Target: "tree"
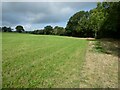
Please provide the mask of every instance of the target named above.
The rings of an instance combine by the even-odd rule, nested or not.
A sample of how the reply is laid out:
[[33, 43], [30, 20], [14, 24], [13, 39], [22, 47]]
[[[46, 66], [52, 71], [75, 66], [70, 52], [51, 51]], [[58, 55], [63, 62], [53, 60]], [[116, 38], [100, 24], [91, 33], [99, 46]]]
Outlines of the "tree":
[[63, 27], [55, 26], [53, 32], [54, 35], [64, 35], [65, 33], [65, 29]]
[[2, 32], [2, 27], [0, 27], [0, 32]]
[[79, 12], [78, 12], [71, 17], [68, 22], [66, 28], [66, 34], [68, 35], [80, 37], [93, 37], [93, 32], [89, 27], [89, 23], [88, 25], [89, 21], [88, 23], [89, 19], [89, 12], [81, 11]]
[[[91, 11], [90, 17], [89, 21], [92, 29], [94, 32], [94, 37], [96, 38], [100, 38], [99, 34], [100, 30], [101, 27], [103, 23], [105, 18], [104, 13], [105, 12], [103, 12], [101, 7], [97, 7], [98, 8], [96, 8], [92, 10]], [[97, 5], [99, 6], [101, 4]]]
[[106, 16], [104, 17], [106, 17], [102, 26], [101, 25], [101, 30], [105, 30], [101, 32], [102, 37], [109, 37], [116, 38], [120, 38], [120, 11], [119, 13], [120, 9], [120, 2], [103, 2], [102, 4], [104, 8], [104, 12]]
[[34, 34], [44, 34], [44, 30], [35, 30], [30, 33]]
[[50, 33], [51, 35], [53, 31], [53, 27], [49, 25], [49, 26], [44, 27], [44, 34], [49, 35]]
[[24, 26], [19, 25], [17, 26], [15, 27], [17, 28], [15, 28], [17, 32], [21, 33], [21, 32], [25, 31], [23, 27]]
[[8, 27], [4, 26], [3, 28], [2, 26], [2, 31], [5, 32], [12, 32], [13, 28], [12, 30], [11, 27]]
[[66, 35], [81, 37], [92, 37], [94, 36], [96, 38], [109, 37], [113, 37], [120, 38], [120, 11], [119, 13], [120, 9], [120, 2], [101, 2], [103, 3], [98, 2], [97, 5], [97, 7], [93, 9], [88, 12], [82, 11], [78, 12], [71, 17], [68, 22], [66, 28]]
[[66, 29], [66, 35], [71, 36], [79, 36], [77, 35], [79, 30], [78, 29], [77, 27], [80, 25], [78, 23], [85, 14], [87, 12], [83, 11], [81, 11], [76, 13], [69, 19], [69, 20], [65, 29]]

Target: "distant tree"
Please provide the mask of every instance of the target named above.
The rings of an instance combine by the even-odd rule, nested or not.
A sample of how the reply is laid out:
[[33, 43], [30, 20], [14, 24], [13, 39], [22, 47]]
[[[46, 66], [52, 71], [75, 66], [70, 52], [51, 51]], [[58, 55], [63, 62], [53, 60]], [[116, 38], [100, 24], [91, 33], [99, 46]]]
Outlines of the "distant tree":
[[49, 26], [44, 27], [44, 34], [49, 35], [50, 33], [51, 35], [53, 31], [53, 27], [49, 25]]
[[44, 30], [40, 29], [42, 30], [38, 30], [38, 34], [44, 34]]
[[7, 27], [5, 26], [1, 28], [3, 29], [2, 30], [3, 32], [7, 32]]
[[2, 32], [2, 27], [0, 27], [0, 32]]
[[12, 32], [13, 28], [12, 30], [11, 27], [7, 27], [6, 26], [2, 27], [2, 32]]
[[24, 26], [19, 25], [17, 26], [15, 27], [17, 28], [15, 28], [17, 32], [21, 33], [21, 32], [25, 31], [23, 27]]
[[65, 29], [63, 27], [55, 26], [53, 32], [54, 35], [65, 35]]
[[35, 30], [30, 33], [34, 34], [44, 34], [44, 30]]
[[13, 29], [10, 27], [8, 27], [7, 30], [7, 32], [12, 32]]

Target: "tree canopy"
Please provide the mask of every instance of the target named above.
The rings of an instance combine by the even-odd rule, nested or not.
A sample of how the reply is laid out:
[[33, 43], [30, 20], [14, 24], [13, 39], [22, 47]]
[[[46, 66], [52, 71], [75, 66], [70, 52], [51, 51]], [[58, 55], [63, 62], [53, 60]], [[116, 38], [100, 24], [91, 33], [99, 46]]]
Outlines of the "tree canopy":
[[13, 29], [11, 27], [7, 27], [5, 26], [1, 28], [2, 32], [12, 32]]
[[55, 26], [53, 32], [54, 35], [64, 35], [65, 33], [65, 29], [63, 27]]
[[84, 37], [93, 37], [97, 38], [108, 37], [115, 37], [120, 38], [120, 31], [119, 27], [120, 23], [120, 2], [104, 2], [100, 3], [101, 2], [97, 3], [97, 7], [93, 9], [88, 12], [82, 11], [78, 12], [71, 17], [68, 22], [66, 28], [66, 34], [71, 36]]
[[44, 29], [44, 34], [52, 34], [53, 28], [52, 26], [48, 25], [49, 26], [45, 26]]
[[15, 27], [17, 28], [15, 28], [17, 32], [21, 33], [21, 32], [25, 31], [23, 27], [24, 26], [19, 25], [17, 26]]

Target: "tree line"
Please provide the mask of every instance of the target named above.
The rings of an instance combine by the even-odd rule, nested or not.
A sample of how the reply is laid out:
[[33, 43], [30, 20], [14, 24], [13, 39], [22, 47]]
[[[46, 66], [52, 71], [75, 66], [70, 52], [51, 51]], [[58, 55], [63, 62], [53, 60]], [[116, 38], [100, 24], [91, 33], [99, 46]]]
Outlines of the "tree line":
[[97, 7], [93, 9], [88, 12], [89, 11], [82, 11], [78, 12], [71, 17], [68, 22], [66, 27], [66, 31], [67, 35], [71, 36], [84, 37], [90, 37], [101, 38], [105, 37], [116, 38], [120, 38], [120, 2], [103, 2], [101, 3], [97, 3]]
[[[16, 32], [22, 32], [36, 34], [53, 35], [61, 35], [77, 37], [87, 37], [104, 38], [120, 38], [120, 2], [101, 2], [97, 3], [97, 7], [88, 11], [80, 11], [76, 13], [72, 16], [70, 18], [65, 28], [57, 26], [53, 27], [49, 25], [50, 26], [45, 26], [44, 29], [31, 31], [25, 31], [23, 27], [24, 26], [18, 25], [20, 26], [16, 26]], [[5, 32], [10, 32], [13, 30], [9, 27], [2, 27], [2, 31]]]
[[56, 26], [53, 28], [52, 26], [48, 25], [49, 26], [45, 26], [44, 29], [40, 30], [35, 30], [30, 33], [35, 34], [39, 34], [52, 35], [65, 35], [65, 28], [57, 26]]
[[[3, 26], [4, 27], [0, 27], [0, 31], [3, 32], [13, 32], [13, 29], [11, 27]], [[21, 33], [25, 31], [23, 27], [24, 26], [18, 25], [18, 27], [17, 25], [15, 29], [17, 30], [15, 31]]]
[[38, 34], [51, 35], [65, 35], [65, 28], [59, 26], [55, 26], [53, 29], [53, 27], [49, 25], [44, 27], [44, 29], [40, 29], [32, 31], [25, 31], [24, 27], [20, 25], [19, 25], [15, 27], [16, 31], [12, 31], [14, 30], [10, 27], [7, 27], [5, 26], [1, 28], [1, 27], [0, 26], [1, 30], [0, 28], [0, 31], [5, 32], [14, 32], [25, 33]]

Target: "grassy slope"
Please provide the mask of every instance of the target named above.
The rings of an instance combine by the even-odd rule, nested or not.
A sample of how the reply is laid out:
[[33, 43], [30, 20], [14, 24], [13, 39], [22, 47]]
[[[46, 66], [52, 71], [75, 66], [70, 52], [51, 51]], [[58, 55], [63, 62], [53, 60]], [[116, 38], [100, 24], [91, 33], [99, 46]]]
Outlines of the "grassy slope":
[[80, 39], [70, 38], [55, 36], [37, 35], [25, 34], [3, 33], [3, 44], [2, 42], [3, 48], [2, 52], [3, 56], [3, 65], [2, 63], [3, 71], [3, 87], [79, 87], [80, 78], [80, 74], [82, 63], [85, 57], [85, 52], [87, 44], [87, 41], [85, 40]]

